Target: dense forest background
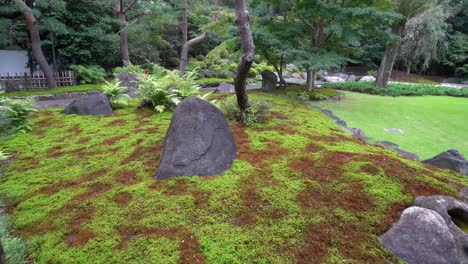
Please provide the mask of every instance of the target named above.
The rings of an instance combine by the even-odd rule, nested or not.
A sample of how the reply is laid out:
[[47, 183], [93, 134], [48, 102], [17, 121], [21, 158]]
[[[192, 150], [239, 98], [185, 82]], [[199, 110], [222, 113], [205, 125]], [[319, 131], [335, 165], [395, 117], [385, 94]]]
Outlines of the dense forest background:
[[[256, 63], [265, 62], [272, 66], [293, 63], [299, 67], [310, 70], [339, 69], [345, 65], [357, 65], [376, 70], [384, 55], [386, 44], [401, 41], [395, 66], [403, 71], [434, 75], [465, 77], [468, 73], [468, 0], [408, 1], [375, 0], [341, 1], [270, 0], [260, 1], [248, 1], [256, 48]], [[109, 71], [114, 68], [122, 65], [121, 43], [118, 38], [125, 32], [128, 36], [128, 51], [131, 63], [145, 67], [155, 63], [170, 68], [179, 67], [183, 46], [189, 40], [206, 34], [206, 38], [189, 48], [189, 68], [207, 69], [223, 76], [223, 69], [231, 67], [227, 61], [239, 60], [240, 46], [235, 25], [234, 0], [206, 0], [202, 1], [178, 0], [159, 1], [103, 0], [98, 1], [78, 0], [29, 0], [25, 3], [30, 7], [39, 29], [42, 49], [49, 63], [59, 69], [68, 69], [72, 65], [98, 65]], [[0, 0], [0, 49], [21, 49], [29, 51], [31, 67], [35, 62], [31, 50], [31, 41], [27, 26], [20, 10], [13, 0]], [[424, 9], [414, 13], [405, 13], [404, 2], [426, 2]], [[406, 25], [400, 35], [394, 30], [399, 21], [405, 21]], [[119, 1], [124, 10], [119, 13], [117, 9]], [[226, 60], [227, 66], [220, 65], [220, 60]], [[125, 19], [122, 23], [122, 12]], [[184, 28], [188, 31], [185, 37]]]

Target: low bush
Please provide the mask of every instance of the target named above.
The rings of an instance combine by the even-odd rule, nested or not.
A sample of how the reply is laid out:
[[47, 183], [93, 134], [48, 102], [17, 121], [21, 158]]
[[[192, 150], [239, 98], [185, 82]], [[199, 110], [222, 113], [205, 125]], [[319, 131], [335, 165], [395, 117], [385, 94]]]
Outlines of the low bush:
[[238, 122], [243, 123], [249, 126], [255, 123], [260, 123], [265, 121], [265, 117], [267, 112], [271, 107], [271, 102], [264, 100], [252, 99], [249, 101], [250, 105], [246, 112], [240, 111], [237, 101], [236, 96], [228, 96], [225, 100], [219, 101], [216, 104], [219, 109], [224, 113], [227, 120], [231, 122]]
[[178, 104], [182, 99], [196, 95], [200, 87], [194, 82], [194, 74], [191, 72], [181, 77], [179, 75], [179, 71], [166, 71], [164, 74], [160, 71], [158, 75], [153, 74], [141, 77], [139, 83], [139, 93], [143, 101], [143, 105], [150, 106], [156, 111], [160, 113], [171, 109], [178, 105]]
[[422, 84], [412, 84], [394, 83], [390, 83], [387, 88], [376, 88], [372, 82], [345, 82], [341, 83], [328, 83], [324, 84], [324, 87], [355, 92], [395, 97], [400, 96], [420, 96], [424, 95], [443, 96], [468, 97], [468, 89], [461, 89], [446, 87], [432, 85]]
[[114, 68], [113, 73], [114, 76], [116, 76], [120, 74], [121, 73], [130, 73], [139, 74], [143, 73], [143, 71], [141, 67], [137, 65], [131, 65], [133, 66], [121, 67]]
[[105, 80], [106, 74], [105, 70], [101, 67], [96, 65], [91, 66], [77, 65], [71, 65], [70, 68], [76, 73], [80, 80], [81, 85], [82, 84], [95, 84], [103, 82]]
[[34, 102], [35, 102], [32, 98], [18, 99], [14, 99], [3, 96], [4, 91], [0, 89], [0, 134], [7, 134], [17, 132], [26, 132], [32, 130], [31, 125], [30, 114], [36, 111], [34, 108]]
[[127, 94], [126, 93], [128, 89], [124, 87], [121, 86], [119, 80], [115, 80], [111, 82], [106, 82], [106, 83], [103, 87], [103, 93], [108, 96], [109, 99], [113, 108], [116, 109], [124, 108], [128, 106], [131, 99], [129, 95]]

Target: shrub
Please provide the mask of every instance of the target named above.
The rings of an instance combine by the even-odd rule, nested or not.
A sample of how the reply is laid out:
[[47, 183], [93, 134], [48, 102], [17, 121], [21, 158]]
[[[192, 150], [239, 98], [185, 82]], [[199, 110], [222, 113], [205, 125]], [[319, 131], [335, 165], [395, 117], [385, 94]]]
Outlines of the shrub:
[[250, 126], [255, 123], [264, 122], [266, 113], [271, 107], [271, 102], [264, 100], [253, 99], [249, 101], [250, 105], [246, 112], [241, 112], [238, 106], [237, 100], [236, 96], [228, 96], [225, 100], [217, 102], [218, 108], [224, 113], [227, 120], [233, 122], [238, 122], [243, 123]]
[[121, 73], [130, 73], [139, 74], [143, 73], [143, 71], [141, 67], [137, 65], [134, 66], [132, 65], [133, 66], [121, 67], [114, 68], [113, 73], [114, 76], [116, 76], [120, 74]]
[[166, 71], [166, 74], [142, 76], [139, 82], [140, 96], [143, 100], [143, 104], [151, 107], [156, 111], [160, 113], [169, 110], [178, 105], [178, 104], [182, 99], [193, 96], [198, 92], [199, 86], [194, 81], [194, 75], [191, 71], [181, 78], [178, 71]]
[[330, 96], [327, 95], [323, 93], [316, 91], [312, 91], [298, 90], [296, 91], [292, 91], [288, 92], [288, 96], [297, 97], [301, 98], [302, 100], [313, 101], [318, 101], [327, 100]]
[[198, 61], [203, 61], [205, 58], [205, 56], [201, 55], [197, 55], [196, 58]]
[[180, 62], [180, 59], [176, 57], [172, 57], [167, 60], [167, 65], [171, 67], [175, 67], [179, 66]]
[[367, 76], [370, 76], [377, 77], [378, 71], [376, 70], [370, 70], [368, 71], [367, 72]]
[[71, 65], [70, 68], [74, 71], [75, 71], [77, 75], [80, 79], [80, 83], [85, 84], [95, 84], [103, 82], [105, 80], [106, 74], [105, 70], [101, 67], [96, 65], [92, 66], [75, 65]]
[[131, 99], [129, 95], [127, 94], [126, 93], [128, 89], [120, 86], [120, 82], [116, 80], [115, 80], [111, 82], [106, 82], [106, 83], [103, 87], [103, 93], [108, 96], [112, 106], [115, 109], [124, 108], [128, 106]]
[[324, 84], [325, 87], [330, 88], [355, 92], [373, 94], [387, 96], [420, 96], [424, 95], [445, 96], [464, 97], [468, 97], [468, 89], [461, 89], [446, 87], [432, 85], [422, 84], [414, 84], [394, 83], [390, 83], [387, 88], [378, 88], [374, 87], [373, 83], [367, 82], [345, 82], [341, 83], [328, 83]]
[[32, 130], [31, 126], [30, 113], [35, 112], [34, 105], [35, 101], [31, 98], [21, 99], [13, 99], [2, 96], [4, 90], [0, 90], [0, 119], [4, 120], [1, 122], [0, 133], [5, 134], [16, 132], [24, 132]]

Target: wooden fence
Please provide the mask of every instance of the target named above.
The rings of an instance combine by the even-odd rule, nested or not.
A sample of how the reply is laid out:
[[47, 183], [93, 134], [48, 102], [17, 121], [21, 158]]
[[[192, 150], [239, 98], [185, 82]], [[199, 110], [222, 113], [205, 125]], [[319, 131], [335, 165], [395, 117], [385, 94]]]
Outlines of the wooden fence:
[[[44, 73], [34, 73], [32, 76], [27, 73], [17, 73], [11, 74], [7, 73], [5, 74], [0, 74], [0, 83], [5, 85], [7, 90], [14, 90], [18, 91], [25, 90], [43, 89], [47, 88], [47, 82]], [[76, 74], [72, 71], [63, 71], [59, 72], [54, 72], [55, 77], [58, 87], [62, 87], [71, 86], [77, 85], [77, 81]]]

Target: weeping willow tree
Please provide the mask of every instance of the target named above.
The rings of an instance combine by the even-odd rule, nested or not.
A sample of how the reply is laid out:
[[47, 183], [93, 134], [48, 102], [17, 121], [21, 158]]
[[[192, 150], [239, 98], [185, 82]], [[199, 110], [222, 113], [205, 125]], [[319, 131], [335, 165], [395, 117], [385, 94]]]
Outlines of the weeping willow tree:
[[386, 49], [379, 69], [375, 86], [381, 88], [386, 88], [388, 85], [392, 71], [398, 52], [402, 37], [408, 21], [417, 16], [428, 10], [436, 4], [437, 0], [395, 0], [395, 11], [401, 15], [402, 19], [393, 25], [391, 29], [392, 33], [397, 37], [386, 44]]
[[431, 8], [417, 16], [409, 20], [406, 25], [401, 43], [400, 51], [397, 58], [398, 63], [406, 68], [407, 73], [410, 73], [412, 68], [418, 72], [424, 71], [429, 67], [431, 62], [435, 60], [439, 60], [448, 48], [447, 37], [447, 31], [449, 28], [447, 21], [452, 15], [452, 11], [448, 5], [440, 4]]

